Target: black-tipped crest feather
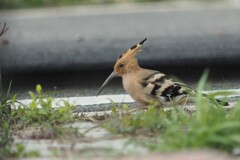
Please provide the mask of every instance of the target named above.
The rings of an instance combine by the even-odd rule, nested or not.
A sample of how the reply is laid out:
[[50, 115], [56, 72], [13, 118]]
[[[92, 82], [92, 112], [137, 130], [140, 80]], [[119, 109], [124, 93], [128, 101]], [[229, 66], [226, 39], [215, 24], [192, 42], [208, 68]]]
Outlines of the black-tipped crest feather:
[[146, 37], [145, 39], [144, 39], [140, 42], [138, 44], [134, 45], [124, 53], [119, 56], [119, 60], [120, 59], [124, 56], [122, 55], [129, 54], [130, 51], [130, 53], [133, 52], [137, 52], [133, 50], [137, 48], [137, 51], [139, 47], [142, 46], [147, 39]]
[[139, 43], [141, 45], [148, 39], [146, 38]]

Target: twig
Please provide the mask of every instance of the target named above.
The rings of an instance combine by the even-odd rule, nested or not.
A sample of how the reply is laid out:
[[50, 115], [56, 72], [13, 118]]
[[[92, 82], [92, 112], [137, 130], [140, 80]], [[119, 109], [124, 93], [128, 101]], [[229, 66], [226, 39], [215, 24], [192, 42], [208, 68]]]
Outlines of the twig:
[[9, 27], [6, 27], [6, 22], [4, 22], [4, 26], [1, 32], [0, 33], [0, 37], [7, 31]]

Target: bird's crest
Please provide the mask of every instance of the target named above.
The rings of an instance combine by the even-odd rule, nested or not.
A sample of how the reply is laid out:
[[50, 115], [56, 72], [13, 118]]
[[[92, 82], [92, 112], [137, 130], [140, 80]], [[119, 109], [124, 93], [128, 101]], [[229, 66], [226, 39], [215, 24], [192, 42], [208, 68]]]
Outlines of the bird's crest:
[[147, 39], [146, 37], [145, 39], [140, 42], [137, 44], [128, 49], [126, 52], [121, 55], [120, 55], [119, 59], [123, 58], [124, 57], [131, 56], [129, 55], [134, 55], [140, 51], [139, 48], [140, 50], [140, 48]]

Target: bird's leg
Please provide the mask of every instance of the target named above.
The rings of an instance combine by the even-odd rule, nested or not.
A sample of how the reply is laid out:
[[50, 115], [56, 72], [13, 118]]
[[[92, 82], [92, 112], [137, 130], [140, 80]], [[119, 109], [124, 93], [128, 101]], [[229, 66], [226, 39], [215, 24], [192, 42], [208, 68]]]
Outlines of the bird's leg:
[[188, 94], [183, 104], [181, 105], [186, 105], [187, 101], [188, 103], [189, 96]]
[[140, 103], [139, 103], [142, 110], [144, 110], [148, 108], [151, 104], [143, 102], [142, 102]]
[[142, 104], [142, 109], [144, 110], [149, 108], [150, 106], [157, 109], [163, 108], [166, 106], [160, 101], [149, 101], [149, 103], [145, 103], [144, 106]]

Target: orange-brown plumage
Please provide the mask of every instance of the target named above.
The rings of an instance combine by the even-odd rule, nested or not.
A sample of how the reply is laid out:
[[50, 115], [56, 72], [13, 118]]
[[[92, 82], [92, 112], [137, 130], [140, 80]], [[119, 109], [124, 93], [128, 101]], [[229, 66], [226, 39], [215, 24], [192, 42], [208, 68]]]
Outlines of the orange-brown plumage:
[[136, 72], [137, 70], [141, 69], [136, 58], [136, 55], [139, 51], [139, 49], [142, 45], [147, 39], [145, 38], [143, 41], [136, 45], [135, 45], [129, 49], [123, 54], [121, 55], [117, 61], [114, 66], [114, 70], [117, 75], [119, 76], [123, 76], [132, 72]]

